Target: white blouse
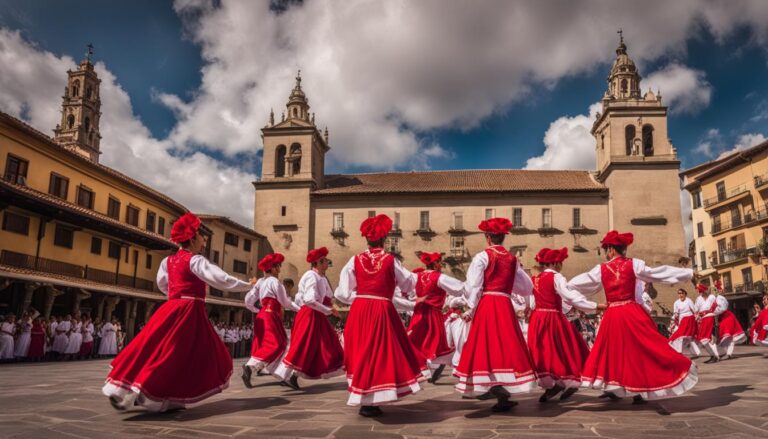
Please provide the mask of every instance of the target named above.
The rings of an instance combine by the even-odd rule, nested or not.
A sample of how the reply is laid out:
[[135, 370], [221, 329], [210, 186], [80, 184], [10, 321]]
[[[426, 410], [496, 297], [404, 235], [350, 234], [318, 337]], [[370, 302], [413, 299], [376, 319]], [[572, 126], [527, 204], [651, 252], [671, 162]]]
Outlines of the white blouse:
[[[228, 274], [216, 265], [210, 262], [203, 255], [194, 255], [190, 260], [190, 270], [200, 279], [214, 288], [225, 291], [242, 292], [250, 290], [252, 286], [249, 282], [245, 282]], [[156, 278], [157, 285], [161, 292], [167, 295], [168, 289], [167, 256], [161, 263]]]
[[276, 300], [287, 310], [297, 311], [300, 309], [288, 296], [283, 284], [277, 277], [272, 276], [268, 276], [260, 279], [252, 288], [250, 292], [246, 295], [245, 300], [246, 307], [256, 314], [259, 310], [255, 305], [256, 300], [262, 301], [266, 298], [272, 298]]
[[727, 299], [722, 295], [717, 295], [716, 298], [717, 306], [715, 310], [715, 315], [719, 315], [723, 314], [727, 309], [728, 311], [729, 304]]
[[63, 321], [58, 324], [56, 328], [57, 334], [59, 333], [67, 335], [66, 333], [71, 329], [72, 325], [70, 321]]
[[714, 315], [714, 313], [710, 311], [715, 303], [716, 298], [713, 294], [709, 294], [706, 300], [701, 294], [697, 298], [695, 302], [695, 306], [697, 313], [704, 313], [704, 317], [709, 317]]
[[94, 327], [92, 323], [89, 323], [84, 327], [83, 332], [83, 342], [85, 343], [92, 342], [93, 340]]
[[[689, 268], [676, 267], [665, 265], [654, 267], [648, 267], [643, 260], [632, 258], [634, 272], [637, 279], [646, 282], [656, 282], [668, 284], [673, 284], [688, 281], [693, 277], [693, 270]], [[594, 294], [602, 288], [601, 264], [597, 264], [593, 269], [586, 273], [581, 274], [571, 279], [568, 283], [568, 287], [577, 291], [585, 295], [590, 295]], [[636, 283], [635, 294], [635, 301], [643, 307], [643, 288], [638, 288]]]
[[673, 308], [674, 316], [675, 314], [679, 320], [685, 317], [692, 316], [695, 314], [695, 307], [693, 302], [690, 298], [686, 297], [683, 301], [679, 299], [675, 301]]
[[[357, 285], [354, 266], [354, 261], [357, 256], [353, 256], [345, 265], [341, 271], [339, 282], [334, 294], [335, 298], [344, 303], [351, 305], [357, 295]], [[396, 285], [401, 291], [413, 291], [415, 286], [415, 278], [411, 272], [403, 267], [401, 263], [395, 257], [394, 264], [394, 270]], [[398, 310], [413, 310], [414, 303], [395, 291], [392, 298], [392, 302]]]
[[8, 322], [3, 322], [0, 326], [0, 332], [2, 332], [2, 335], [11, 336], [13, 336], [15, 331], [15, 324]]
[[564, 304], [566, 304], [570, 307], [575, 307], [581, 310], [588, 311], [595, 310], [597, 307], [597, 303], [589, 300], [579, 292], [568, 287], [568, 283], [565, 277], [560, 273], [551, 269], [546, 269], [545, 272], [548, 271], [554, 273], [554, 285], [556, 293], [563, 299]]
[[297, 301], [303, 305], [327, 315], [331, 314], [332, 308], [323, 304], [324, 297], [333, 298], [333, 292], [327, 279], [314, 270], [309, 270], [303, 275], [298, 284]]
[[[464, 283], [468, 306], [473, 309], [477, 306], [482, 295], [483, 289], [485, 271], [489, 262], [487, 252], [483, 251], [476, 254], [473, 259], [467, 272], [466, 280]], [[533, 285], [531, 279], [524, 270], [518, 259], [514, 283], [511, 291], [506, 291], [502, 293], [514, 293], [523, 296], [531, 296]]]

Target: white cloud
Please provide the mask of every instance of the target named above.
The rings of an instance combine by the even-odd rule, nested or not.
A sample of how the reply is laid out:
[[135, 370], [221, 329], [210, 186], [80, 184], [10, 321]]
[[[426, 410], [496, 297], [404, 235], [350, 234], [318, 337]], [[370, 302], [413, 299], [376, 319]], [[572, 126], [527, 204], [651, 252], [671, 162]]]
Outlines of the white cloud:
[[768, 140], [763, 134], [759, 133], [750, 133], [739, 136], [737, 141], [733, 148], [727, 151], [721, 153], [718, 158], [722, 158], [735, 152], [745, 150], [757, 145], [767, 140]]
[[686, 246], [687, 247], [693, 239], [692, 211], [691, 200], [691, 195], [686, 189], [680, 189], [680, 206]]
[[[103, 64], [97, 63], [96, 69], [101, 81], [102, 116], [100, 127], [103, 138], [101, 162], [121, 171], [170, 196], [196, 212], [212, 212], [229, 216], [245, 225], [252, 225], [253, 211], [252, 182], [257, 177], [228, 166], [200, 152], [192, 152], [182, 157], [171, 155], [173, 144], [167, 140], [154, 139], [149, 131], [134, 114], [128, 94], [120, 87], [114, 75]], [[49, 132], [59, 121], [60, 97], [66, 84], [66, 70], [77, 68], [72, 58], [58, 57], [27, 42], [18, 33], [0, 29], [0, 109], [15, 116], [23, 118], [40, 130]]]
[[705, 72], [687, 67], [678, 63], [672, 63], [650, 75], [640, 83], [644, 91], [649, 88], [655, 91], [660, 90], [665, 105], [669, 106], [669, 112], [673, 114], [695, 114], [707, 107], [710, 102], [713, 90], [711, 84], [707, 81]]
[[715, 155], [715, 151], [722, 147], [723, 140], [719, 129], [711, 128], [705, 134], [694, 149], [695, 152], [709, 158], [713, 157]]
[[577, 169], [590, 170], [596, 168], [595, 147], [595, 140], [590, 132], [597, 112], [602, 108], [602, 104], [598, 102], [591, 105], [587, 114], [572, 116], [564, 116], [551, 123], [544, 136], [545, 152], [540, 156], [531, 158], [527, 161], [525, 169]]

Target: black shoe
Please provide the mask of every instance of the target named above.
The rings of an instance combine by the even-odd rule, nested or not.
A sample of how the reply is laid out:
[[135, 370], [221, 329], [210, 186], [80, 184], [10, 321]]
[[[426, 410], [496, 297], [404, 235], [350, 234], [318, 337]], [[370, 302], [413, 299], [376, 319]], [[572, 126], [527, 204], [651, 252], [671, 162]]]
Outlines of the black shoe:
[[441, 376], [445, 368], [445, 364], [441, 364], [432, 374], [431, 378], [427, 381], [430, 383], [436, 383]]
[[634, 405], [638, 405], [647, 403], [647, 401], [643, 399], [640, 395], [636, 395], [633, 397], [633, 401], [632, 404]]
[[287, 380], [285, 382], [287, 386], [294, 390], [300, 390], [300, 387], [298, 383], [298, 376], [294, 374]]
[[725, 355], [721, 357], [720, 356], [720, 361], [732, 359], [733, 357], [730, 355]]
[[381, 409], [375, 406], [361, 406], [360, 410], [359, 411], [359, 415], [366, 417], [377, 417], [382, 415], [383, 413]]
[[492, 391], [489, 391], [485, 393], [476, 397], [476, 399], [481, 400], [488, 400], [493, 399], [496, 397], [490, 392]]
[[708, 360], [704, 361], [705, 364], [714, 363], [718, 361], [717, 357], [711, 356]]
[[569, 399], [570, 397], [578, 391], [578, 387], [572, 387], [567, 389], [566, 389], [560, 397], [559, 400], [562, 401]]
[[540, 404], [541, 403], [545, 403], [559, 393], [564, 390], [564, 386], [556, 386], [546, 390], [545, 391], [541, 396], [539, 399]]
[[499, 399], [501, 398], [508, 399], [511, 395], [503, 386], [497, 385], [498, 386], [493, 386], [490, 390], [490, 394]]
[[249, 389], [254, 387], [252, 383], [251, 384], [252, 371], [250, 367], [248, 365], [244, 364], [242, 367], [243, 372], [242, 375], [242, 379], [244, 384], [246, 388], [250, 388]]
[[621, 400], [621, 397], [618, 397], [615, 393], [606, 391], [601, 396], [600, 394], [599, 398], [608, 398], [612, 401], [617, 401]]
[[515, 401], [513, 401], [506, 399], [499, 399], [497, 403], [490, 409], [494, 412], [498, 413], [503, 412], [508, 412], [509, 410], [519, 404]]
[[109, 397], [109, 400], [111, 405], [115, 410], [122, 411], [126, 410], [124, 406], [120, 403], [122, 402], [117, 396], [113, 395]]

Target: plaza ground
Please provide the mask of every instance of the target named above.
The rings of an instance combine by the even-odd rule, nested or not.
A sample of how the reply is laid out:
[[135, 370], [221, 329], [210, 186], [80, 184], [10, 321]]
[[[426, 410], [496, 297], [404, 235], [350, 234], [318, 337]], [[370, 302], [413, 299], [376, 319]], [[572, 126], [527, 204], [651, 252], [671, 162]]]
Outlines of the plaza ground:
[[268, 438], [289, 437], [312, 438], [401, 438], [434, 437], [447, 438], [604, 437], [611, 438], [708, 437], [747, 438], [768, 436], [768, 359], [763, 356], [768, 350], [754, 347], [737, 347], [738, 358], [715, 364], [699, 364], [700, 381], [693, 391], [679, 398], [632, 406], [630, 400], [607, 402], [597, 399], [596, 391], [580, 391], [567, 403], [538, 404], [538, 393], [515, 398], [521, 403], [509, 413], [495, 414], [489, 410], [493, 402], [460, 399], [453, 391], [454, 377], [444, 377], [437, 385], [425, 384], [425, 390], [385, 409], [385, 415], [377, 420], [358, 417], [356, 408], [346, 406], [345, 382], [342, 378], [316, 383], [302, 381], [303, 389], [297, 392], [278, 385], [269, 377], [254, 378], [256, 389], [245, 389], [240, 379], [239, 369], [244, 360], [237, 360], [229, 389], [184, 411], [166, 414], [114, 411], [99, 391], [108, 367], [107, 360], [79, 362], [16, 364], [0, 365], [0, 438], [39, 438], [206, 437]]

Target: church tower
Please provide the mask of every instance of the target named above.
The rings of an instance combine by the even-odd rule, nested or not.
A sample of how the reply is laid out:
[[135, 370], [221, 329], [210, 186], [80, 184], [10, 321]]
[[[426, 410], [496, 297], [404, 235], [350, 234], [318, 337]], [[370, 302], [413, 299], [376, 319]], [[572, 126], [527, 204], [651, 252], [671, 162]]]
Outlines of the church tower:
[[[306, 253], [313, 245], [311, 238], [314, 225], [311, 214], [310, 197], [312, 191], [323, 187], [325, 156], [329, 150], [327, 128], [322, 132], [315, 126], [315, 114], [310, 112], [309, 101], [302, 88], [302, 80], [300, 70], [295, 79], [295, 84], [289, 95], [288, 101], [279, 121], [275, 121], [274, 112], [270, 111], [268, 123], [262, 130], [263, 152], [261, 179], [255, 183], [255, 207], [254, 228], [267, 236], [277, 252], [284, 253], [289, 261], [304, 260]], [[292, 277], [297, 283], [298, 269], [287, 262], [283, 268], [284, 277]]]
[[[678, 257], [687, 255], [680, 205], [679, 161], [674, 148], [668, 137], [667, 126], [667, 108], [663, 105], [660, 91], [654, 92], [649, 89], [644, 95], [641, 91], [641, 77], [633, 60], [629, 56], [622, 34], [619, 30], [620, 40], [616, 52], [616, 57], [607, 80], [608, 87], [602, 99], [602, 111], [598, 114], [591, 131], [596, 140], [597, 180], [609, 187], [609, 223], [612, 230], [631, 231], [635, 234], [635, 243], [631, 248], [631, 254], [643, 259], [650, 265], [665, 264], [676, 265]], [[665, 291], [664, 295], [670, 294], [669, 303], [674, 302], [674, 291]]]
[[54, 130], [54, 140], [65, 148], [84, 156], [95, 162], [99, 162], [101, 136], [99, 130], [100, 111], [99, 80], [95, 71], [91, 59], [93, 52], [93, 46], [89, 44], [87, 53], [76, 71], [67, 71], [68, 81], [63, 97], [61, 123]]

